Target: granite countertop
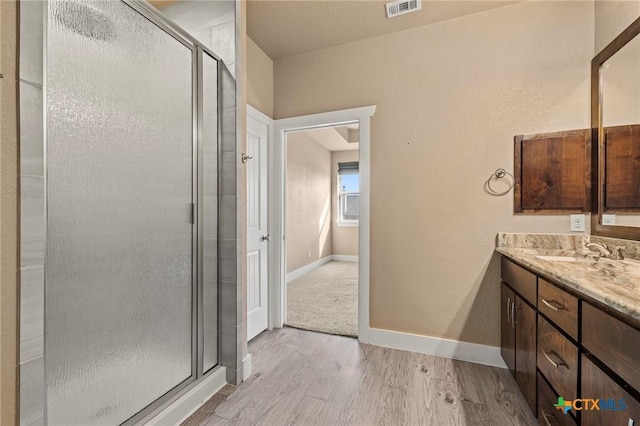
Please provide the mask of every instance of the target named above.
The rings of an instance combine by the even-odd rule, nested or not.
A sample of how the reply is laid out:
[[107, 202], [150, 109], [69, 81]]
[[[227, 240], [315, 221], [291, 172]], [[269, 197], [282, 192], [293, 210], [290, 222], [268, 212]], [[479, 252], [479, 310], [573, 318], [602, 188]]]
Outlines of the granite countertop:
[[[611, 308], [640, 322], [640, 260], [614, 260], [602, 258], [595, 262], [594, 257], [583, 251], [571, 249], [556, 249], [497, 247], [495, 251], [540, 274], [546, 276], [593, 299], [603, 303]], [[571, 256], [576, 258], [575, 262], [544, 260], [535, 256]]]

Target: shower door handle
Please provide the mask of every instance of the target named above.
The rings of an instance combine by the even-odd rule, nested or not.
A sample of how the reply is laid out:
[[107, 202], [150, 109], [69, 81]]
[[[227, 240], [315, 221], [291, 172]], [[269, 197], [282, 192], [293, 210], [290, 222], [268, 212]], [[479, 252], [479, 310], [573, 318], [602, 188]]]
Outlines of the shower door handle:
[[266, 242], [270, 241], [271, 237], [270, 234], [265, 234], [267, 235], [264, 235], [260, 238], [262, 242], [263, 241], [268, 241]]

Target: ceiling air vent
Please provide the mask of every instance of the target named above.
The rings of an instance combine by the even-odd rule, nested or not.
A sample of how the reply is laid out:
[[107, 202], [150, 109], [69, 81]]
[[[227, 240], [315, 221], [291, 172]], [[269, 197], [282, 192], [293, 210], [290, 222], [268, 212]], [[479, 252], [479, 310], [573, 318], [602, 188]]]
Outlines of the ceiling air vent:
[[421, 9], [422, 0], [400, 0], [394, 2], [386, 3], [387, 18], [390, 18], [416, 11]]

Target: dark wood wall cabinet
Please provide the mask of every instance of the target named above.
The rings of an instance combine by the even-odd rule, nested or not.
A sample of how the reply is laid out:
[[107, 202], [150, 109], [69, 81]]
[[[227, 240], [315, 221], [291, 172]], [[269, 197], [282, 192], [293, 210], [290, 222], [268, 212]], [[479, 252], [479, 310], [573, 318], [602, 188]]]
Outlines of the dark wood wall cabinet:
[[520, 135], [514, 137], [514, 213], [548, 213], [591, 212], [591, 183], [592, 179], [591, 160], [592, 153], [591, 144], [591, 129], [584, 129], [532, 135]]
[[[593, 153], [591, 129], [575, 130], [527, 135], [518, 135], [514, 137], [514, 213], [537, 213], [550, 214], [592, 212], [592, 183], [593, 179], [592, 158]], [[640, 125], [603, 127], [603, 141], [600, 148], [604, 156], [604, 177], [602, 208], [604, 213], [614, 213], [637, 212], [640, 208]]]
[[[502, 275], [501, 294], [501, 352], [507, 366], [514, 376], [526, 400], [537, 417], [540, 425], [585, 425], [640, 426], [640, 323], [588, 300], [576, 291], [539, 276], [503, 256], [501, 262]], [[573, 408], [566, 414], [556, 408], [560, 396], [566, 401], [576, 402], [575, 406], [582, 409]], [[599, 400], [594, 402], [580, 400]]]

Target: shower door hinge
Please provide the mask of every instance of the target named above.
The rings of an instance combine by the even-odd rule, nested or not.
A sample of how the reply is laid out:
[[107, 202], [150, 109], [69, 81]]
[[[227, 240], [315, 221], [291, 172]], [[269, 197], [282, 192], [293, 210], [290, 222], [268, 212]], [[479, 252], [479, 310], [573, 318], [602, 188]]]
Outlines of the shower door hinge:
[[190, 203], [190, 222], [191, 224], [195, 224], [195, 205], [194, 203]]

